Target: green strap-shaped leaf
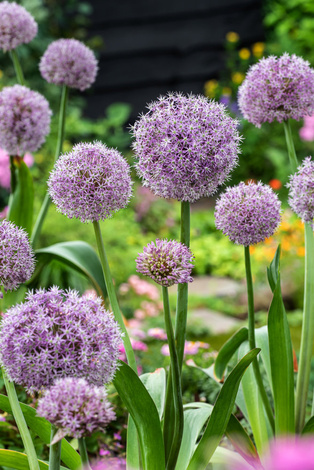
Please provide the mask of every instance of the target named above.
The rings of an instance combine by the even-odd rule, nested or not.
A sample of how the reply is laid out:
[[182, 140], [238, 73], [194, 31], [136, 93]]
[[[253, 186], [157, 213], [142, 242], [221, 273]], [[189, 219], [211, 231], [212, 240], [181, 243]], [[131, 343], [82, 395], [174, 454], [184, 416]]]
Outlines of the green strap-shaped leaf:
[[145, 387], [134, 371], [124, 362], [120, 362], [120, 366], [117, 372], [113, 383], [116, 389], [134, 421], [137, 429], [140, 445], [142, 457], [143, 470], [165, 470], [164, 448], [160, 422], [158, 412], [155, 404]]
[[274, 292], [278, 279], [279, 268], [280, 264], [280, 254], [281, 248], [279, 244], [278, 247], [269, 267], [267, 267], [267, 275], [269, 284], [272, 291], [273, 292]]
[[232, 411], [242, 376], [247, 368], [256, 357], [260, 350], [256, 348], [251, 351], [245, 356], [238, 363], [228, 376], [218, 396], [209, 420], [203, 435], [189, 463], [188, 470], [198, 470], [206, 467], [226, 430]]
[[[50, 444], [51, 425], [46, 419], [36, 416], [36, 410], [26, 404], [20, 403], [21, 408], [27, 424], [32, 431], [40, 437], [42, 441], [46, 444]], [[81, 467], [81, 459], [79, 455], [67, 441], [63, 438], [61, 448], [61, 458], [65, 465], [67, 465], [71, 470], [75, 470]], [[12, 415], [11, 407], [7, 396], [3, 395], [0, 395], [0, 409]], [[2, 465], [2, 462], [0, 458], [0, 462]]]
[[159, 415], [160, 419], [162, 418], [164, 410], [165, 399], [166, 387], [166, 374], [165, 369], [161, 368], [157, 368], [154, 372], [141, 375], [140, 378], [153, 400], [157, 408]]
[[232, 413], [227, 427], [226, 434], [229, 439], [232, 443], [234, 447], [243, 458], [250, 464], [256, 463], [260, 463], [259, 457], [256, 448], [254, 444], [247, 433], [244, 429], [241, 424], [236, 417]]
[[235, 352], [236, 352], [243, 341], [247, 340], [248, 336], [248, 328], [243, 327], [232, 336], [221, 348], [215, 361], [214, 370], [215, 374], [220, 381], [223, 376], [228, 363]]
[[16, 225], [25, 229], [29, 235], [31, 235], [33, 214], [33, 201], [34, 197], [33, 182], [32, 176], [28, 167], [23, 160], [19, 162], [19, 165], [17, 172], [17, 185], [13, 195], [11, 195], [9, 203], [9, 210], [8, 219]]
[[265, 326], [258, 328], [255, 329], [255, 336], [256, 346], [261, 349], [261, 352], [259, 357], [262, 361], [265, 368], [266, 374], [266, 376], [268, 380], [268, 385], [273, 393], [272, 386], [271, 367], [270, 363], [269, 350], [269, 346], [268, 329], [266, 325]]
[[[15, 470], [29, 470], [29, 466], [27, 456], [26, 454], [15, 451], [3, 449], [0, 449], [0, 464], [5, 467], [11, 468]], [[40, 470], [49, 470], [49, 465], [41, 460], [38, 460]], [[61, 466], [59, 470], [67, 470], [66, 468]]]
[[82, 241], [73, 241], [69, 242], [58, 243], [36, 251], [36, 255], [39, 264], [42, 261], [46, 262], [51, 260], [56, 259], [75, 269], [87, 277], [91, 282], [100, 296], [106, 297], [107, 293], [100, 261], [98, 256], [94, 249], [88, 244]]
[[314, 432], [314, 416], [312, 416], [307, 422], [304, 427], [302, 431], [302, 434], [313, 434]]

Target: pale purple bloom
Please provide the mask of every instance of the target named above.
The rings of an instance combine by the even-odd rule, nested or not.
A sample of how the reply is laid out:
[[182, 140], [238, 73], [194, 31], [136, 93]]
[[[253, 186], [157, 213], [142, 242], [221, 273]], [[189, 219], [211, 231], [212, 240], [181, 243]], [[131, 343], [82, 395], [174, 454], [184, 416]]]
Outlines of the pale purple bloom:
[[[10, 166], [10, 157], [9, 155], [4, 149], [0, 148], [0, 186], [8, 190], [10, 189], [10, 181], [11, 177]], [[23, 159], [24, 161], [29, 167], [33, 165], [34, 161], [33, 157], [30, 153], [26, 153]]]
[[49, 193], [58, 210], [69, 218], [77, 217], [83, 222], [93, 222], [111, 217], [113, 213], [123, 208], [128, 204], [132, 190], [132, 184], [129, 165], [122, 155], [116, 150], [98, 142], [92, 143], [81, 143], [74, 146], [71, 152], [60, 157], [50, 175], [48, 182]]
[[50, 125], [51, 111], [47, 100], [40, 94], [24, 86], [18, 85], [3, 88], [0, 94], [0, 146], [13, 156], [17, 155], [21, 156], [28, 152], [35, 152], [44, 142], [50, 130]]
[[238, 100], [239, 107], [245, 119], [252, 123], [257, 127], [260, 127], [262, 123], [276, 121], [281, 122], [290, 118], [299, 120], [305, 116], [310, 115], [314, 113], [314, 71], [308, 62], [293, 54], [284, 53], [281, 57], [271, 56], [267, 58], [263, 58], [249, 69], [245, 79], [239, 89]]
[[137, 272], [146, 275], [162, 286], [167, 287], [175, 284], [182, 283], [192, 282], [191, 272], [193, 267], [192, 260], [193, 260], [193, 256], [189, 248], [183, 244], [174, 240], [164, 240], [156, 239], [156, 241], [148, 244], [138, 256], [136, 260], [137, 266]]
[[14, 49], [21, 44], [29, 43], [37, 34], [38, 27], [32, 15], [23, 7], [14, 2], [1, 1], [0, 6], [0, 48], [6, 51]]
[[70, 436], [76, 438], [81, 438], [89, 435], [96, 431], [104, 431], [109, 422], [115, 419], [115, 414], [107, 398], [107, 393], [105, 388], [89, 384], [84, 378], [72, 378], [68, 377], [56, 381], [51, 388], [47, 389], [38, 403], [37, 413], [40, 417], [44, 417], [52, 424], [58, 428], [58, 440], [65, 436]]
[[155, 339], [162, 340], [167, 340], [167, 335], [164, 329], [157, 327], [153, 328], [150, 328], [147, 333], [148, 336]]
[[314, 215], [314, 160], [310, 157], [305, 158], [301, 166], [299, 166], [296, 173], [290, 176], [290, 180], [287, 186], [289, 189], [289, 194], [288, 201], [291, 208], [302, 220], [304, 222], [313, 223]]
[[2, 286], [5, 291], [10, 290], [15, 290], [18, 286], [31, 278], [35, 268], [34, 254], [27, 234], [23, 229], [4, 219], [0, 224], [0, 287]]
[[[197, 341], [185, 341], [184, 351], [184, 355], [196, 355], [199, 351], [201, 349], [208, 349], [210, 344], [206, 343]], [[161, 349], [161, 354], [165, 356], [170, 356], [169, 348], [168, 344], [164, 344]]]
[[241, 182], [239, 185], [227, 188], [226, 192], [221, 195], [216, 204], [215, 215], [217, 229], [221, 230], [234, 243], [246, 246], [252, 245], [260, 242], [273, 235], [279, 226], [281, 218], [280, 213], [281, 204], [277, 196], [270, 187], [259, 182], [256, 184], [252, 182], [248, 184]]
[[81, 42], [75, 39], [60, 39], [51, 43], [42, 57], [39, 66], [42, 77], [50, 83], [58, 85], [65, 85], [71, 88], [75, 88], [82, 91], [90, 87], [95, 81], [98, 69], [98, 63], [92, 50]]
[[169, 94], [148, 105], [148, 112], [140, 117], [133, 127], [133, 135], [135, 139], [133, 146], [138, 162], [136, 166], [139, 175], [143, 180], [144, 186], [148, 187], [158, 196], [193, 202], [202, 197], [210, 196], [216, 192], [218, 186], [224, 183], [238, 162], [239, 145], [240, 139], [237, 129], [238, 121], [231, 118], [227, 113], [224, 105], [209, 100], [203, 96], [175, 94]]
[[105, 310], [102, 304], [102, 299], [82, 298], [74, 291], [70, 290], [65, 292], [56, 287], [52, 287], [47, 291], [43, 289], [28, 293], [25, 302], [9, 309], [3, 316], [2, 326], [0, 338], [0, 360], [8, 375], [9, 379], [23, 386], [30, 392], [38, 391], [53, 384], [56, 379], [67, 377], [84, 377], [88, 382], [99, 386], [112, 380], [118, 365], [119, 346], [121, 342], [121, 334], [118, 326], [111, 313]]

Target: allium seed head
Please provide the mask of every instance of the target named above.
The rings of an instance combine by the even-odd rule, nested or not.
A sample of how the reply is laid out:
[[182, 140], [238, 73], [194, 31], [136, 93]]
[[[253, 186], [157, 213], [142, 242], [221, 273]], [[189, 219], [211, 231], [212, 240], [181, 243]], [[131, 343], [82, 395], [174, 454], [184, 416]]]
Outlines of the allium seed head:
[[45, 418], [58, 429], [58, 438], [60, 439], [65, 436], [70, 436], [76, 438], [80, 438], [91, 434], [96, 431], [104, 431], [109, 422], [115, 419], [115, 415], [110, 404], [107, 399], [107, 393], [104, 387], [99, 387], [89, 384], [84, 378], [64, 378], [56, 381], [52, 387], [45, 391], [43, 396], [38, 403], [37, 414]]
[[229, 237], [232, 242], [245, 246], [253, 245], [260, 242], [273, 235], [279, 226], [281, 218], [280, 213], [281, 204], [277, 196], [270, 187], [259, 182], [256, 184], [251, 182], [248, 184], [241, 182], [239, 185], [227, 188], [226, 192], [221, 195], [216, 204], [215, 214], [216, 222], [216, 227]]
[[0, 339], [0, 362], [5, 368], [9, 379], [23, 386], [30, 392], [39, 391], [43, 388], [51, 386], [57, 378], [72, 377], [85, 378], [90, 383], [100, 386], [112, 380], [118, 364], [119, 348], [121, 341], [121, 334], [117, 324], [110, 313], [103, 308], [101, 299], [81, 298], [77, 292], [70, 290], [65, 292], [54, 286], [47, 291], [43, 289], [28, 293], [25, 302], [9, 309], [3, 316]]
[[81, 143], [74, 146], [71, 152], [60, 157], [57, 161], [48, 181], [49, 193], [58, 210], [70, 218], [76, 217], [85, 222], [102, 220], [111, 217], [113, 213], [123, 208], [128, 204], [132, 190], [132, 184], [129, 165], [123, 157], [117, 150], [109, 148], [99, 142], [92, 143]]
[[138, 256], [136, 260], [137, 266], [137, 272], [146, 275], [162, 286], [167, 287], [175, 284], [191, 282], [193, 281], [191, 276], [193, 255], [188, 247], [174, 240], [157, 240], [148, 244]]
[[299, 166], [296, 173], [290, 176], [290, 182], [286, 185], [289, 189], [289, 194], [288, 201], [291, 208], [302, 220], [303, 222], [307, 222], [313, 225], [314, 213], [314, 160], [310, 157], [306, 157], [301, 166]]
[[239, 107], [245, 119], [252, 123], [257, 127], [260, 127], [262, 123], [276, 121], [281, 122], [290, 118], [299, 120], [305, 116], [310, 115], [314, 113], [314, 71], [308, 62], [293, 54], [285, 53], [280, 57], [271, 56], [267, 58], [263, 58], [249, 69], [245, 79], [239, 89], [238, 100]]
[[50, 125], [51, 111], [47, 100], [39, 93], [31, 90], [24, 86], [19, 85], [15, 85], [11, 87], [5, 87], [0, 93], [0, 146], [4, 149], [11, 155], [16, 155], [21, 156], [28, 152], [35, 152], [44, 142], [50, 130]]
[[75, 88], [82, 91], [90, 87], [95, 81], [98, 69], [98, 62], [92, 50], [86, 46], [80, 41], [73, 39], [60, 39], [51, 43], [42, 57], [39, 66], [42, 77], [48, 82], [58, 85], [65, 85], [71, 88]]
[[6, 51], [14, 49], [20, 45], [28, 43], [36, 36], [38, 27], [32, 15], [23, 7], [14, 2], [2, 1], [0, 4], [0, 48]]
[[132, 129], [134, 138], [133, 148], [138, 159], [137, 171], [145, 186], [149, 187], [156, 195], [168, 198], [174, 198], [179, 200], [193, 202], [202, 197], [210, 196], [216, 192], [218, 186], [224, 183], [237, 164], [240, 138], [237, 129], [238, 122], [228, 115], [224, 106], [209, 100], [203, 96], [175, 94], [170, 93], [166, 96], [162, 96], [155, 102], [149, 104], [147, 113], [141, 116]]
[[34, 254], [27, 234], [23, 229], [18, 227], [14, 224], [6, 220], [3, 220], [0, 225], [0, 287], [3, 287], [5, 291], [10, 290], [14, 290], [21, 284], [30, 279], [35, 269]]

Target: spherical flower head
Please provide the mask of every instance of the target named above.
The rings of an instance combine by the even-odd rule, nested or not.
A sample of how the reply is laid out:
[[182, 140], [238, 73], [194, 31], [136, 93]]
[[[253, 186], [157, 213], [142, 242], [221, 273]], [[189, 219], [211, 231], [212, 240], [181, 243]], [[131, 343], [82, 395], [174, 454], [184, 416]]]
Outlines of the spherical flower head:
[[70, 218], [77, 217], [83, 222], [93, 222], [111, 217], [113, 213], [123, 208], [128, 204], [132, 190], [132, 184], [129, 165], [123, 157], [117, 150], [109, 148], [99, 142], [92, 143], [81, 143], [74, 146], [71, 152], [60, 157], [56, 163], [48, 181], [49, 193], [58, 210]]
[[89, 383], [100, 386], [111, 381], [117, 369], [121, 334], [117, 324], [110, 313], [104, 309], [101, 298], [96, 299], [79, 297], [77, 292], [70, 290], [65, 292], [54, 286], [48, 290], [40, 290], [28, 293], [25, 302], [9, 309], [3, 316], [0, 343], [0, 360], [5, 369], [9, 379], [23, 386], [30, 392], [39, 391], [43, 388], [51, 386], [57, 378], [72, 377], [85, 378]]
[[165, 287], [168, 287], [175, 284], [191, 282], [194, 280], [190, 277], [193, 266], [192, 262], [193, 256], [189, 248], [181, 243], [174, 240], [164, 240], [156, 239], [156, 241], [148, 244], [138, 256], [136, 260], [137, 268], [137, 272], [144, 274], [152, 279], [157, 283]]
[[306, 157], [301, 166], [299, 166], [296, 173], [290, 176], [290, 182], [286, 185], [289, 189], [289, 194], [288, 201], [291, 208], [305, 223], [307, 222], [313, 225], [314, 213], [314, 160], [310, 157]]
[[245, 246], [253, 245], [260, 242], [273, 235], [279, 226], [281, 218], [280, 214], [281, 210], [281, 205], [277, 195], [273, 191], [270, 187], [259, 182], [256, 184], [252, 182], [248, 184], [241, 182], [239, 185], [227, 188], [226, 192], [222, 194], [217, 201], [215, 211], [216, 227], [229, 237], [232, 242]]
[[82, 91], [90, 87], [95, 81], [98, 69], [98, 63], [92, 50], [81, 42], [75, 39], [60, 39], [51, 43], [42, 57], [39, 66], [40, 71], [43, 78], [50, 83], [58, 85], [65, 85], [71, 88], [78, 89]]
[[271, 56], [267, 58], [263, 58], [256, 64], [251, 67], [248, 72], [244, 81], [239, 89], [238, 100], [239, 107], [245, 119], [252, 123], [257, 127], [260, 127], [262, 123], [276, 121], [281, 122], [291, 118], [297, 120], [314, 113], [314, 71], [310, 66], [308, 62], [293, 54], [285, 53], [280, 57]]
[[15, 290], [21, 284], [30, 279], [34, 271], [35, 267], [34, 255], [27, 233], [21, 228], [6, 220], [3, 220], [0, 224], [0, 287], [3, 287], [5, 291], [10, 290]]
[[36, 36], [38, 27], [32, 15], [23, 7], [14, 2], [4, 1], [0, 3], [0, 48], [6, 51], [14, 49], [20, 45], [28, 43]]
[[132, 129], [134, 138], [133, 149], [138, 160], [137, 171], [145, 186], [149, 187], [156, 195], [167, 198], [173, 198], [183, 201], [193, 202], [202, 197], [210, 196], [216, 192], [218, 186], [225, 182], [238, 162], [239, 144], [241, 139], [237, 131], [238, 122], [229, 116], [224, 105], [209, 100], [203, 96], [172, 94], [161, 96], [159, 100], [148, 105], [148, 112], [137, 121]]
[[37, 414], [45, 418], [58, 429], [57, 436], [58, 441], [65, 436], [70, 436], [76, 438], [81, 438], [89, 435], [96, 431], [104, 431], [109, 422], [115, 419], [115, 415], [107, 398], [107, 393], [104, 387], [99, 387], [89, 384], [84, 378], [71, 378], [67, 377], [56, 381], [52, 387], [45, 391], [43, 396], [38, 403]]
[[39, 93], [31, 90], [24, 86], [19, 85], [15, 85], [11, 87], [5, 87], [0, 93], [0, 146], [4, 149], [11, 155], [16, 155], [21, 156], [28, 152], [35, 152], [44, 142], [50, 130], [51, 111], [47, 100]]

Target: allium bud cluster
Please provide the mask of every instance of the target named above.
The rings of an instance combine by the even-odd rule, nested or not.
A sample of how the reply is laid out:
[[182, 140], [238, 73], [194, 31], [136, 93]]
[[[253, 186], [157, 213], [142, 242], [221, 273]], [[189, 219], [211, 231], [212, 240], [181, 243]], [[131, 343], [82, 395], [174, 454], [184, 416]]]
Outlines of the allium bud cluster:
[[14, 2], [2, 1], [0, 4], [0, 48], [6, 51], [14, 49], [20, 45], [28, 43], [36, 36], [38, 27], [32, 15], [23, 7]]
[[275, 120], [281, 122], [290, 118], [299, 120], [305, 116], [310, 115], [314, 113], [314, 71], [308, 62], [293, 54], [285, 53], [280, 57], [271, 56], [267, 58], [263, 58], [256, 64], [251, 67], [248, 72], [244, 81], [239, 89], [238, 101], [239, 107], [245, 119], [259, 127], [265, 122], [271, 122]]
[[158, 196], [192, 202], [215, 193], [219, 185], [223, 184], [237, 164], [240, 138], [237, 129], [238, 122], [228, 115], [224, 106], [208, 99], [203, 96], [185, 96], [181, 94], [170, 94], [160, 97], [158, 101], [149, 104], [147, 113], [143, 115], [135, 124], [133, 128], [134, 141], [133, 146], [138, 162], [136, 166], [138, 174], [143, 180], [144, 186], [148, 187]]
[[121, 334], [117, 324], [110, 313], [103, 308], [101, 298], [94, 299], [86, 297], [82, 298], [74, 291], [70, 290], [65, 292], [54, 286], [48, 290], [39, 290], [34, 293], [29, 292], [26, 297], [26, 301], [9, 309], [3, 316], [0, 340], [0, 360], [5, 369], [9, 379], [23, 386], [30, 392], [38, 391], [53, 384], [56, 379], [67, 377], [84, 377], [90, 383], [100, 386], [111, 381], [116, 371], [119, 354], [119, 346], [121, 342]]
[[280, 214], [281, 210], [281, 205], [277, 195], [273, 191], [270, 187], [259, 182], [256, 184], [252, 182], [248, 184], [241, 182], [239, 185], [227, 188], [226, 192], [222, 194], [217, 201], [215, 211], [216, 227], [229, 237], [232, 242], [245, 246], [253, 245], [260, 242], [273, 235], [279, 226], [281, 218]]
[[67, 435], [76, 438], [81, 438], [89, 435], [96, 431], [103, 431], [109, 422], [115, 419], [115, 415], [110, 404], [107, 399], [107, 393], [104, 387], [99, 387], [89, 384], [85, 379], [69, 378], [64, 378], [56, 381], [52, 387], [45, 391], [44, 395], [39, 401], [37, 411], [38, 415], [45, 418], [58, 428], [58, 440]]
[[90, 87], [95, 81], [98, 69], [98, 63], [92, 50], [76, 39], [60, 39], [51, 43], [42, 57], [39, 66], [42, 77], [48, 82], [58, 85], [65, 85], [71, 88], [75, 88], [82, 91]]
[[39, 93], [31, 90], [24, 86], [19, 85], [15, 85], [11, 87], [5, 87], [0, 93], [0, 146], [4, 149], [11, 155], [16, 155], [21, 156], [28, 152], [35, 152], [44, 142], [50, 130], [50, 125], [51, 111], [47, 100]]
[[301, 166], [299, 166], [296, 173], [290, 176], [290, 182], [286, 185], [289, 189], [289, 194], [288, 201], [291, 208], [302, 220], [303, 222], [307, 222], [313, 224], [314, 214], [314, 160], [310, 157], [306, 157]]
[[193, 255], [188, 247], [174, 240], [157, 240], [148, 244], [139, 255], [136, 261], [137, 265], [137, 272], [146, 275], [162, 286], [167, 287], [175, 284], [182, 283], [192, 282], [193, 280], [191, 276]]

